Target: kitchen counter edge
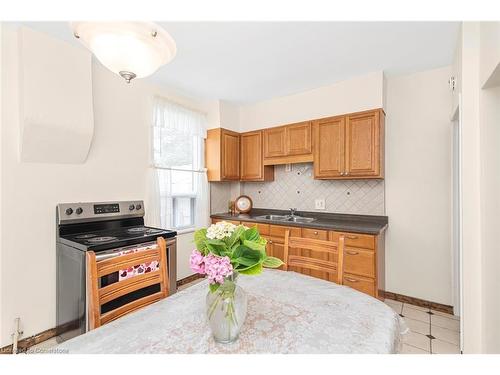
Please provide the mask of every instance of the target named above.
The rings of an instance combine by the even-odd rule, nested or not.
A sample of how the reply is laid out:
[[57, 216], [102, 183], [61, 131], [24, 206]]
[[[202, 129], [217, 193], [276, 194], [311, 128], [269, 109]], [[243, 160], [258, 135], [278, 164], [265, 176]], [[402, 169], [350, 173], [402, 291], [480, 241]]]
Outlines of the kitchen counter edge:
[[[312, 217], [316, 218], [315, 222], [305, 223], [300, 223], [276, 220], [259, 219], [255, 217], [264, 215], [260, 209], [258, 213], [242, 214], [216, 213], [210, 215], [210, 218], [236, 221], [253, 222], [266, 224], [305, 228], [322, 229], [343, 232], [377, 235], [381, 234], [388, 227], [388, 218], [385, 216], [359, 215], [343, 214], [315, 214], [307, 213]], [[276, 210], [270, 210], [265, 213], [277, 213]]]

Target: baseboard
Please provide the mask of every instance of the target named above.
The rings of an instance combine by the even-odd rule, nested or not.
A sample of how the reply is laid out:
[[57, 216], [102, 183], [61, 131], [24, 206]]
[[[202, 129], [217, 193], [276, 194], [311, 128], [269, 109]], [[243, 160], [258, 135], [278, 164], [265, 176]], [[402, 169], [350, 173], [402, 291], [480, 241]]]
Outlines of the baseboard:
[[[22, 353], [27, 351], [31, 347], [41, 343], [59, 335], [65, 332], [75, 329], [79, 327], [79, 321], [73, 321], [44, 331], [26, 338], [22, 339], [18, 341], [18, 353]], [[13, 344], [0, 348], [0, 354], [12, 354], [13, 348]]]
[[[26, 352], [29, 348], [33, 346], [41, 343], [59, 335], [65, 332], [69, 331], [78, 327], [78, 322], [71, 322], [64, 325], [52, 328], [39, 333], [34, 335], [27, 338], [22, 339], [18, 341], [18, 353]], [[203, 277], [203, 276], [196, 274], [192, 275], [177, 281], [177, 287], [184, 285]], [[12, 354], [13, 344], [0, 348], [0, 354]]]
[[427, 308], [449, 314], [453, 315], [453, 306], [443, 304], [425, 300], [413, 297], [391, 292], [387, 291], [379, 290], [379, 296], [397, 301], [414, 305]]
[[181, 286], [192, 282], [198, 279], [203, 278], [203, 276], [199, 274], [194, 274], [177, 281], [177, 288]]

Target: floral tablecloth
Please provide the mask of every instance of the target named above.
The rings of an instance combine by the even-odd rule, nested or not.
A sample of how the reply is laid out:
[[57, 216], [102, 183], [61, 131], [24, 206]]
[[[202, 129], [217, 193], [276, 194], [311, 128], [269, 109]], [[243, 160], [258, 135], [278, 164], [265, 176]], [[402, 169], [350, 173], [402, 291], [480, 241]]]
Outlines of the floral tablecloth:
[[296, 273], [276, 270], [265, 270], [261, 276], [250, 276], [240, 275], [238, 283], [248, 293], [248, 314], [238, 340], [231, 344], [217, 344], [212, 338], [205, 317], [205, 297], [208, 289], [206, 280], [170, 297], [92, 331], [63, 343], [56, 348], [58, 352], [77, 353], [397, 353], [401, 346], [401, 335], [406, 329], [402, 320], [393, 310], [380, 301], [347, 287]]

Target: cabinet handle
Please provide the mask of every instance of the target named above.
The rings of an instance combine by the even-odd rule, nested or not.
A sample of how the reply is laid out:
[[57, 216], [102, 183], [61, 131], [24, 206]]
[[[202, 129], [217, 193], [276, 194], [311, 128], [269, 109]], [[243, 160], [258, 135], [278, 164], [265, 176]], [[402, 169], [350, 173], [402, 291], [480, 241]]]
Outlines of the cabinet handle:
[[346, 235], [345, 237], [349, 239], [358, 239], [358, 236], [352, 235]]
[[271, 240], [269, 240], [269, 243], [272, 244], [274, 242]]
[[317, 235], [319, 233], [316, 231], [314, 231], [314, 234]]
[[352, 283], [358, 282], [358, 280], [346, 277], [344, 277], [345, 280], [349, 282], [354, 282]]
[[350, 255], [358, 255], [359, 253], [360, 252], [347, 250], [346, 253]]

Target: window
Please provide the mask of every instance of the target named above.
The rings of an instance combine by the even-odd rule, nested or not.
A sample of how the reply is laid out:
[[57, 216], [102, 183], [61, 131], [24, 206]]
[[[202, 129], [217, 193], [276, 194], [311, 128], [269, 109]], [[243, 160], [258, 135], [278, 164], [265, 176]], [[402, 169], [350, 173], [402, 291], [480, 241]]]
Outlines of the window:
[[205, 226], [208, 218], [208, 198], [206, 193], [208, 186], [206, 179], [206, 172], [203, 168], [204, 164], [204, 139], [206, 135], [206, 117], [200, 113], [170, 102], [164, 99], [158, 98], [155, 100], [153, 130], [153, 167], [156, 173], [156, 182], [158, 191], [160, 222], [162, 227], [180, 230], [192, 229], [198, 226]]

